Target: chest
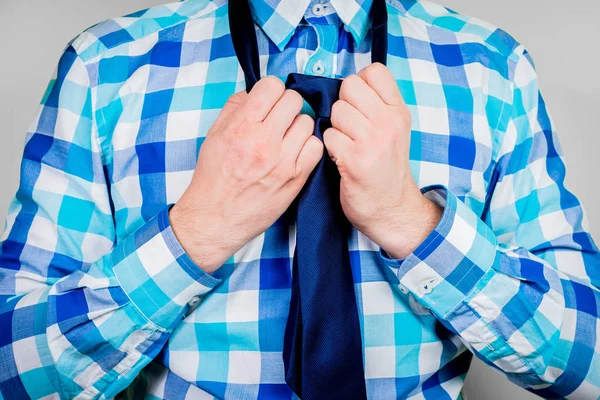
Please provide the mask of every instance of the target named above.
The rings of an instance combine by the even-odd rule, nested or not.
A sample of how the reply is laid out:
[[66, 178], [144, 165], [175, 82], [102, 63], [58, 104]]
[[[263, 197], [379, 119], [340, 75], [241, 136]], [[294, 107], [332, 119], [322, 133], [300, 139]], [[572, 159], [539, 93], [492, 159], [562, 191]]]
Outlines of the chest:
[[[245, 88], [244, 77], [229, 36], [207, 39], [204, 27], [189, 26], [179, 37], [186, 38], [180, 42], [167, 41], [148, 44], [146, 56], [126, 58], [126, 67], [122, 57], [107, 57], [98, 64], [99, 85], [97, 91], [98, 103], [105, 105], [97, 112], [105, 152], [109, 161], [109, 176], [119, 236], [126, 236], [168, 204], [176, 203], [190, 183], [199, 151], [207, 134], [229, 97]], [[496, 133], [502, 119], [503, 100], [500, 95], [503, 91], [484, 62], [465, 64], [457, 62], [461, 50], [455, 46], [443, 49], [407, 37], [390, 35], [387, 63], [411, 112], [412, 122], [410, 157], [412, 174], [420, 187], [436, 184], [443, 184], [479, 214], [483, 211], [498, 139]], [[284, 51], [275, 50], [264, 35], [258, 34], [261, 57], [261, 75], [275, 75], [284, 80], [290, 72], [320, 74], [340, 78], [356, 72], [369, 63], [368, 42], [361, 48], [346, 48], [334, 45], [349, 40], [338, 37], [339, 31], [322, 32], [325, 28], [300, 30]], [[104, 77], [119, 75], [127, 76], [117, 84]], [[318, 41], [319, 36], [331, 38], [327, 41]]]

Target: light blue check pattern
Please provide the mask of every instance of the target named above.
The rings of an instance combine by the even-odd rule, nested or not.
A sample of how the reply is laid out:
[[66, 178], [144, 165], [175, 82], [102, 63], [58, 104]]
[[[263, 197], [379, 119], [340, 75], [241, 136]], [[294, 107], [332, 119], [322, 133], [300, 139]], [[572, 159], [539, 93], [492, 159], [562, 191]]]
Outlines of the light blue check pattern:
[[[160, 6], [95, 25], [78, 36], [66, 48], [27, 137], [22, 164], [20, 186], [11, 205], [0, 249], [0, 398], [112, 398], [125, 389], [149, 399], [290, 399], [281, 354], [290, 296], [291, 262], [295, 241], [294, 221], [283, 218], [240, 250], [215, 275], [204, 274], [185, 253], [171, 230], [167, 211], [189, 185], [203, 139], [230, 95], [244, 89], [244, 79], [230, 41], [226, 0], [189, 0]], [[389, 0], [389, 66], [412, 113], [411, 170], [425, 194], [445, 208], [437, 229], [406, 260], [392, 260], [364, 235], [354, 230], [349, 242], [364, 348], [365, 375], [369, 399], [457, 399], [473, 353], [505, 374], [511, 380], [547, 398], [596, 399], [600, 393], [600, 255], [589, 234], [581, 204], [564, 186], [565, 164], [539, 88], [533, 64], [525, 48], [501, 30], [427, 2]], [[367, 17], [372, 1], [332, 0], [317, 10], [309, 0], [253, 0], [263, 74], [284, 77], [292, 71], [342, 78], [369, 65], [371, 40]]]

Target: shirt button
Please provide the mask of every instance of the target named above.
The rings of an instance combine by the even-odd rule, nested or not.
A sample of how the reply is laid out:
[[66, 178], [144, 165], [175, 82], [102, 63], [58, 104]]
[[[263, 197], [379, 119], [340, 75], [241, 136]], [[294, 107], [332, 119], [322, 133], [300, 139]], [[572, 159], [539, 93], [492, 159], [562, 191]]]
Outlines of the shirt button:
[[321, 16], [325, 14], [326, 10], [326, 9], [325, 5], [321, 4], [314, 4], [312, 8], [312, 13], [316, 16]]
[[190, 307], [194, 307], [198, 305], [199, 304], [201, 300], [199, 296], [194, 296], [188, 303], [188, 304]]
[[318, 62], [313, 65], [312, 70], [314, 74], [319, 75], [323, 75], [325, 71], [325, 68], [320, 60]]
[[408, 290], [404, 285], [400, 284], [398, 286], [400, 291], [404, 294], [408, 294]]
[[433, 287], [434, 283], [435, 285], [436, 279], [434, 278], [430, 278], [423, 281], [422, 282], [421, 286], [421, 290], [423, 294], [428, 294], [432, 291]]

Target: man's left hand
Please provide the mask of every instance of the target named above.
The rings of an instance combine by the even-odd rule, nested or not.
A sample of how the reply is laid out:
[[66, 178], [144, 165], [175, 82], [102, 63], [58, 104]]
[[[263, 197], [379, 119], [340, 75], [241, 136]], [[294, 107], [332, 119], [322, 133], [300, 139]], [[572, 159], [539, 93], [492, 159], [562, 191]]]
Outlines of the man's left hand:
[[331, 117], [333, 127], [324, 132], [324, 142], [330, 156], [335, 162], [341, 175], [340, 198], [344, 212], [351, 223], [394, 258], [405, 258], [429, 235], [441, 218], [441, 209], [422, 194], [410, 173], [409, 160], [411, 121], [410, 114], [391, 71], [382, 64], [376, 63], [343, 80], [340, 92], [340, 99], [333, 105]]

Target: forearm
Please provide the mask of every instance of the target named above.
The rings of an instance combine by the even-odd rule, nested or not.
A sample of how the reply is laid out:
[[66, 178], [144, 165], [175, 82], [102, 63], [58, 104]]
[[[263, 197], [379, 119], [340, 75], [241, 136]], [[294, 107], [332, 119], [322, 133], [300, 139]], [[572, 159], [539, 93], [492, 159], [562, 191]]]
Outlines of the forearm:
[[[561, 271], [570, 269], [580, 270], [600, 264], [600, 257], [592, 244], [583, 248], [574, 242], [559, 248], [532, 250], [517, 247], [509, 248], [501, 244], [492, 230], [463, 203], [446, 189], [440, 187], [431, 191], [445, 198], [443, 216], [433, 232], [405, 259], [394, 259], [382, 252], [385, 263], [397, 273], [399, 283], [406, 288], [447, 327], [457, 333], [476, 355], [498, 368], [520, 385], [531, 388], [541, 385], [549, 386], [539, 394], [570, 395], [574, 398], [586, 398], [581, 391], [598, 389], [587, 381], [594, 365], [600, 359], [597, 350], [600, 338], [597, 306], [600, 302], [600, 291], [587, 280], [575, 278]], [[568, 260], [572, 263], [581, 262], [587, 265], [556, 265], [557, 260]]]
[[[91, 398], [116, 393], [130, 384], [129, 380], [156, 356], [174, 329], [181, 321], [193, 296], [205, 294], [216, 285], [217, 280], [205, 274], [190, 261], [176, 241], [168, 222], [166, 209], [88, 268], [76, 271], [47, 288], [41, 288], [7, 302], [0, 309], [5, 341], [4, 348], [13, 348], [0, 371], [0, 388], [10, 387], [10, 394], [3, 393], [4, 398], [40, 398], [56, 392], [62, 397], [69, 398], [80, 395]], [[10, 382], [19, 382], [15, 390]]]

